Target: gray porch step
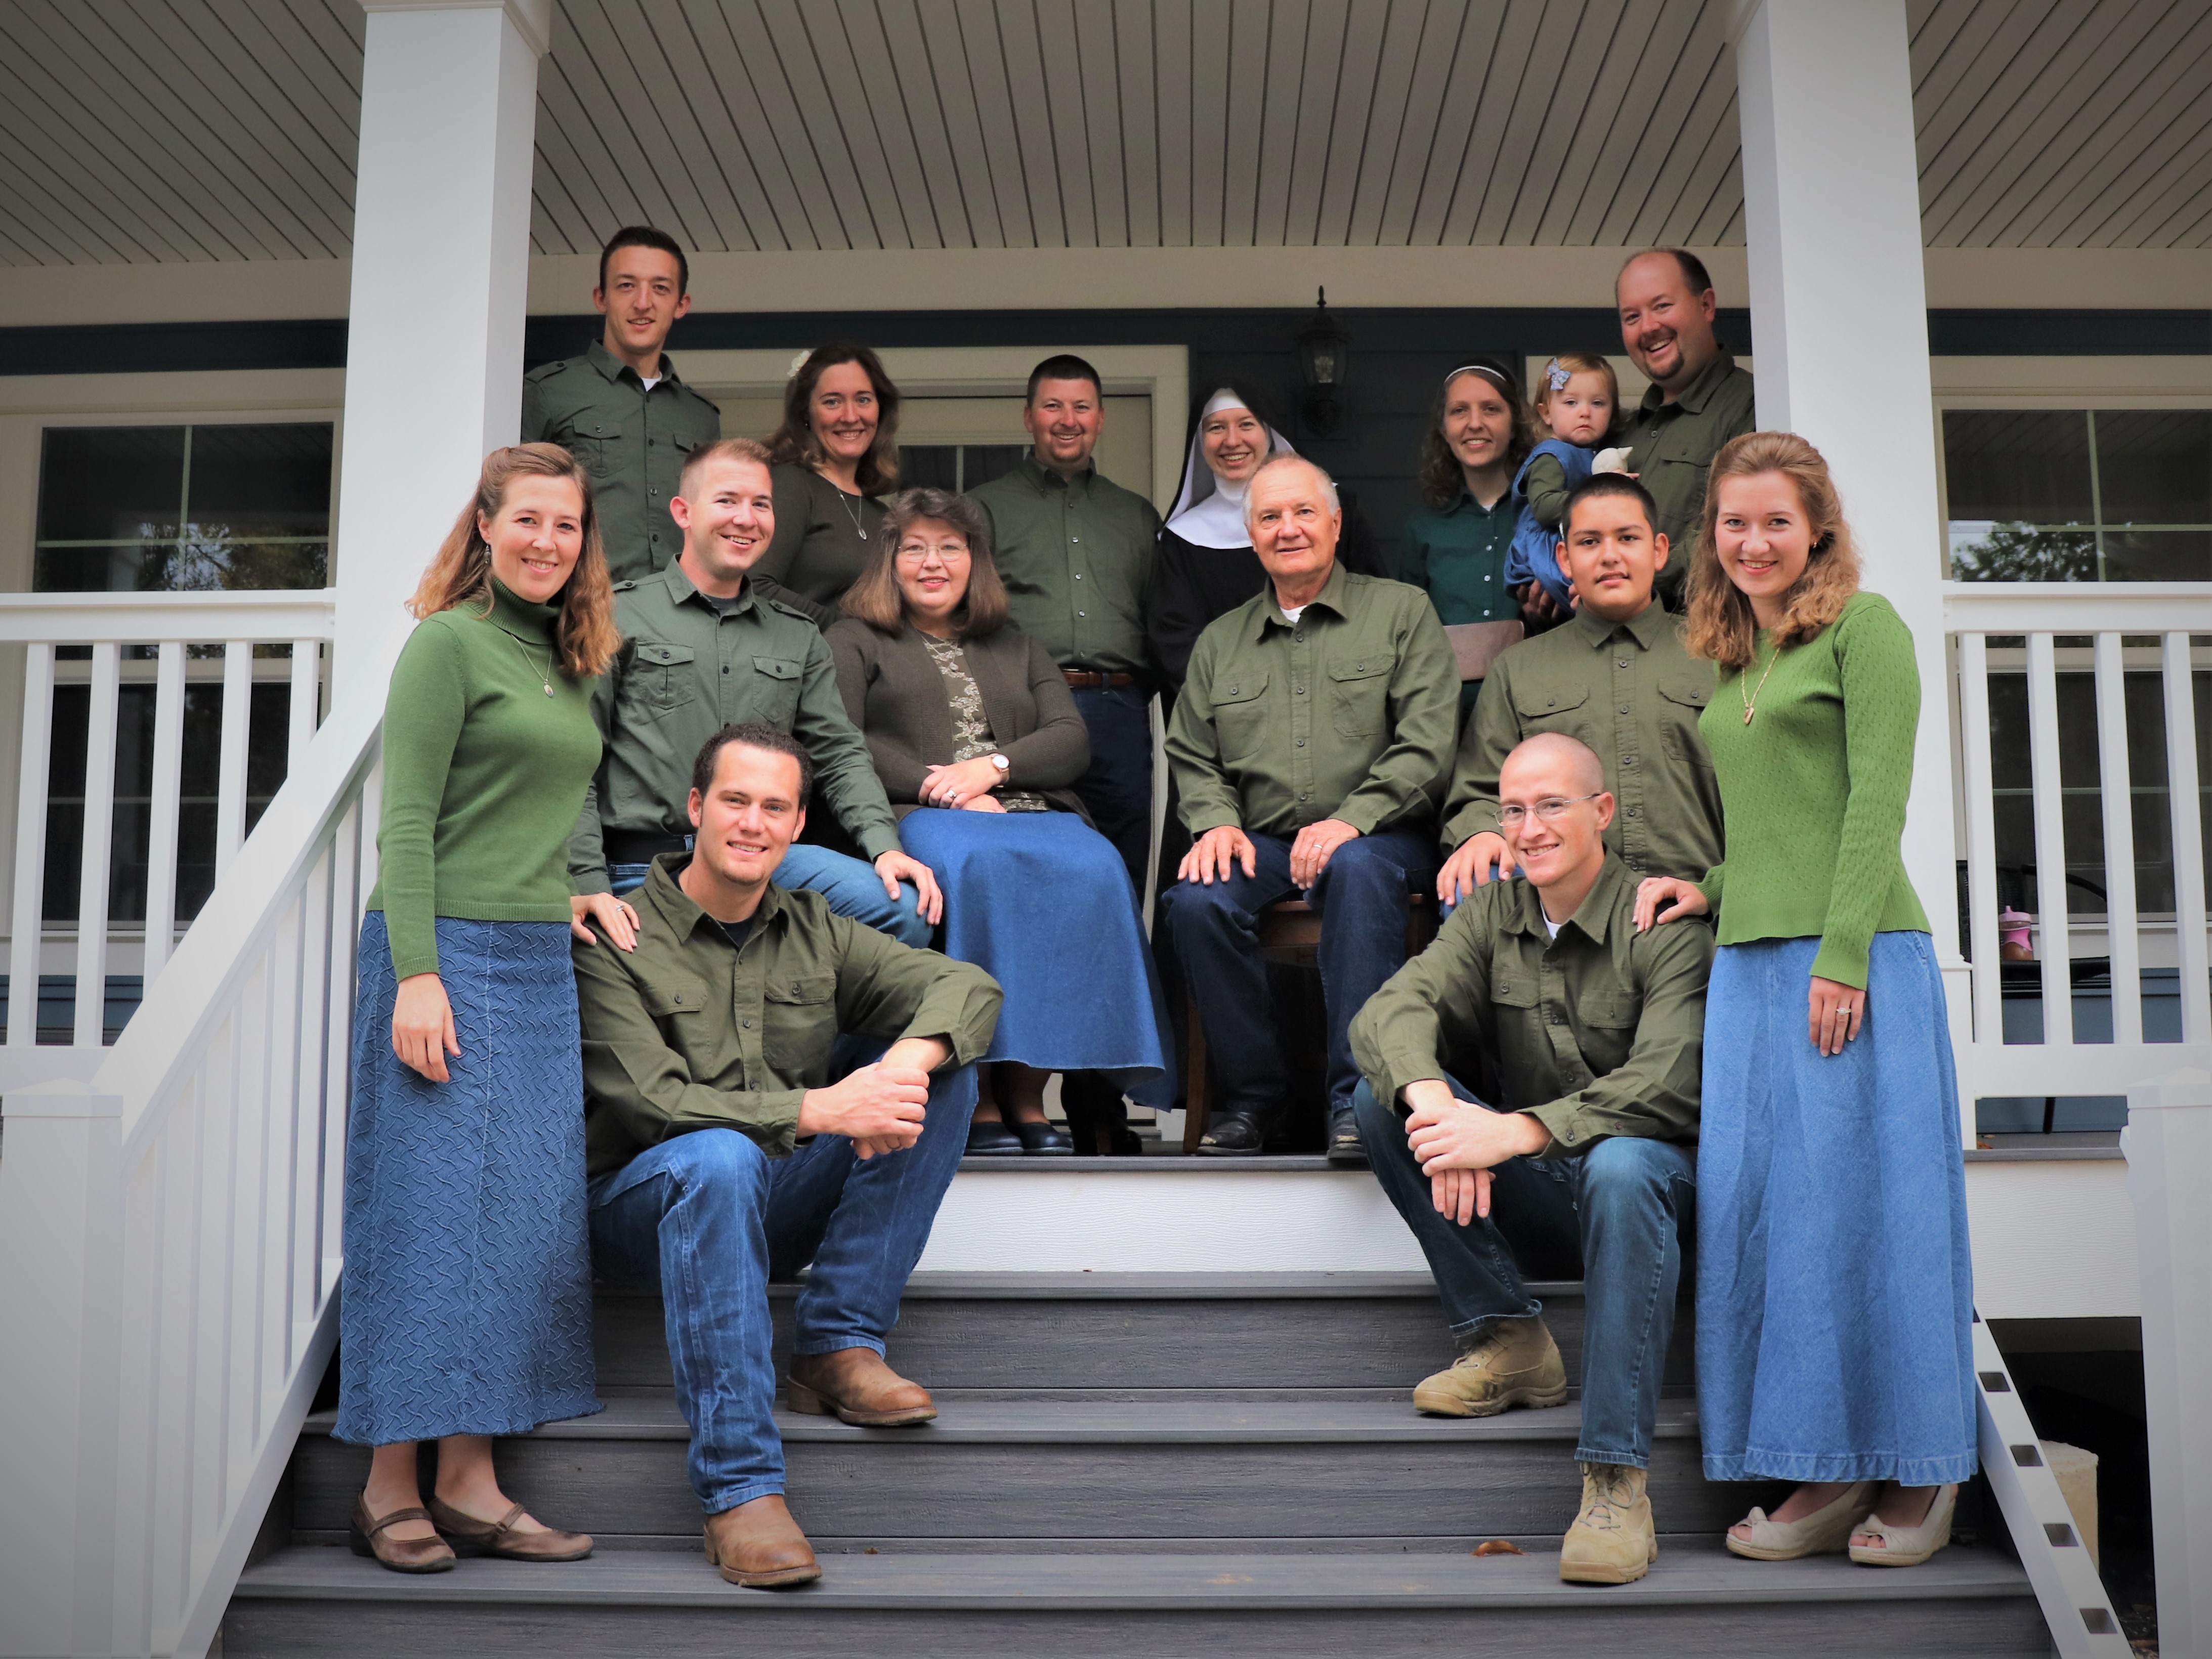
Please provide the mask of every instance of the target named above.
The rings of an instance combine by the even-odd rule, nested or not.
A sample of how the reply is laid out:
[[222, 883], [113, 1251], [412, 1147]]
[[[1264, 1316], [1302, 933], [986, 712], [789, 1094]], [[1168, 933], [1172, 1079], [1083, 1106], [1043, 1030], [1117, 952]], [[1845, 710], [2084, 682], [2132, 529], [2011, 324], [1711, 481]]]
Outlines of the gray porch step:
[[[1451, 1358], [1453, 1342], [1428, 1275], [1368, 1273], [1254, 1274], [1058, 1273], [919, 1273], [909, 1282], [889, 1346], [893, 1364], [937, 1392], [981, 1391], [1031, 1397], [1047, 1391], [1091, 1391], [1125, 1396], [1160, 1390], [1240, 1392], [1321, 1389], [1401, 1395]], [[596, 1304], [599, 1378], [604, 1389], [670, 1387], [659, 1295], [602, 1288]], [[1585, 1308], [1579, 1281], [1531, 1282], [1572, 1378], [1579, 1377]], [[1679, 1311], [1664, 1381], [1684, 1390], [1693, 1383], [1693, 1322], [1686, 1303]], [[772, 1286], [779, 1364], [789, 1352], [791, 1310], [799, 1286]]]
[[1795, 1659], [2044, 1658], [2050, 1641], [2021, 1569], [1992, 1552], [1954, 1547], [1918, 1570], [1883, 1571], [1855, 1568], [1839, 1557], [1785, 1564], [1738, 1562], [1709, 1542], [1668, 1545], [1649, 1577], [1636, 1585], [1601, 1589], [1560, 1584], [1554, 1555], [1182, 1553], [1084, 1556], [906, 1554], [827, 1557], [819, 1585], [780, 1595], [726, 1586], [696, 1555], [611, 1553], [562, 1567], [472, 1560], [442, 1576], [404, 1579], [338, 1548], [291, 1547], [248, 1570], [225, 1618], [224, 1659], [293, 1659], [445, 1655], [570, 1659], [644, 1653], [674, 1659], [738, 1652], [802, 1655], [897, 1653], [904, 1659], [958, 1659], [1049, 1652], [1061, 1659], [1288, 1659], [1358, 1652], [1365, 1659], [1451, 1652], [1556, 1659], [1561, 1652], [1631, 1651], [1655, 1659], [1769, 1655]]
[[[1209, 1547], [1322, 1548], [1330, 1540], [1413, 1540], [1430, 1548], [1492, 1536], [1559, 1538], [1572, 1519], [1579, 1491], [1572, 1453], [1581, 1419], [1577, 1405], [1469, 1420], [1422, 1417], [1403, 1401], [1247, 1401], [1231, 1398], [1142, 1404], [1019, 1401], [946, 1401], [937, 1423], [902, 1430], [865, 1430], [779, 1410], [793, 1513], [827, 1549], [935, 1540], [964, 1549], [1174, 1538]], [[700, 1517], [684, 1475], [688, 1430], [666, 1397], [616, 1397], [603, 1415], [554, 1425], [501, 1443], [501, 1480], [533, 1512], [630, 1547], [690, 1547]], [[1652, 1496], [1660, 1526], [1671, 1534], [1715, 1534], [1778, 1488], [1710, 1484], [1701, 1478], [1692, 1402], [1665, 1401], [1653, 1451]], [[331, 1441], [325, 1415], [313, 1420], [293, 1462], [294, 1536], [337, 1538], [367, 1473], [366, 1449]]]

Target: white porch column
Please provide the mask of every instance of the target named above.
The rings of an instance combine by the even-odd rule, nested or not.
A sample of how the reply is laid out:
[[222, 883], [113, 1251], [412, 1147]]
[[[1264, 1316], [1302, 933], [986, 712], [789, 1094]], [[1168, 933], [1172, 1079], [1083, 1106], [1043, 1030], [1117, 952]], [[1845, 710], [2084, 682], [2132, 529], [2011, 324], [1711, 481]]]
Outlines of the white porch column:
[[[1964, 971], [1959, 955], [1946, 660], [1940, 587], [1942, 548], [1905, 0], [1753, 0], [1741, 11], [1737, 50], [1740, 120], [1759, 425], [1800, 433], [1830, 461], [1864, 563], [1864, 586], [1889, 598], [1915, 635], [1923, 700], [1905, 844], [1905, 867], [1931, 920], [1935, 945], [1953, 981]], [[1965, 985], [1954, 983], [1953, 1008], [1965, 1013]]]
[[538, 60], [548, 46], [552, 0], [361, 0], [368, 12], [339, 491], [333, 699], [381, 694], [388, 647], [406, 620], [401, 607], [471, 489], [485, 453], [516, 440], [520, 410]]

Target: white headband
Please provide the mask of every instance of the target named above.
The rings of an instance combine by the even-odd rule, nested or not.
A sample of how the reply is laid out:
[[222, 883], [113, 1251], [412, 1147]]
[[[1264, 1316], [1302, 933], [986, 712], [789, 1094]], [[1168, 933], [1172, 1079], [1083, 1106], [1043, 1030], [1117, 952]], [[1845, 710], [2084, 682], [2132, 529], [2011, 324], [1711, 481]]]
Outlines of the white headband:
[[1244, 399], [1234, 392], [1224, 388], [1217, 392], [1203, 408], [1200, 414], [1201, 421], [1215, 413], [1231, 409], [1249, 410]]

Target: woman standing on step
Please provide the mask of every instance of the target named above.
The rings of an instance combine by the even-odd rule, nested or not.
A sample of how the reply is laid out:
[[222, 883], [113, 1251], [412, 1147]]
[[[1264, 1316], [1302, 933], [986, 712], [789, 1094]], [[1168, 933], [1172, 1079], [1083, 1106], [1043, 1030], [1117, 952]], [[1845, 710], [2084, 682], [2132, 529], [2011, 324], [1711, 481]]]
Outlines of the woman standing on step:
[[1689, 649], [1718, 664], [1719, 686], [1699, 723], [1717, 771], [1728, 834], [1725, 860], [1700, 884], [1652, 878], [1638, 890], [1638, 928], [1713, 912], [1719, 933], [1706, 1009], [1705, 1089], [1698, 1164], [1698, 1378], [1705, 1476], [1716, 1481], [1775, 1477], [1804, 1483], [1771, 1516], [1757, 1508], [1726, 1537], [1735, 1554], [1776, 1560], [1844, 1549], [1866, 1565], [1916, 1565], [1948, 1543], [1957, 1486], [1978, 1467], [1971, 1348], [1972, 1295], [1957, 1094], [1944, 1001], [1927, 921], [1899, 855], [1920, 705], [1912, 638], [1886, 599], [1858, 590], [1858, 562], [1824, 459], [1799, 436], [1768, 431], [1735, 438], [1716, 456], [1689, 580]]
[[817, 348], [800, 362], [786, 386], [783, 421], [770, 440], [775, 526], [769, 547], [746, 577], [755, 594], [804, 611], [825, 630], [841, 617], [837, 601], [872, 563], [886, 513], [880, 498], [896, 489], [900, 395], [875, 353], [864, 344], [836, 341]]
[[[589, 1554], [591, 1538], [545, 1528], [506, 1497], [494, 1473], [490, 1437], [595, 1412], [578, 1008], [570, 963], [566, 844], [601, 751], [587, 704], [593, 681], [617, 647], [609, 578], [585, 473], [566, 450], [538, 443], [497, 450], [409, 605], [420, 621], [392, 672], [385, 721], [380, 872], [360, 934], [344, 1229], [346, 1255], [337, 1438], [375, 1448], [351, 1530], [352, 1547], [401, 1572], [442, 1571], [462, 1553], [561, 1562]], [[436, 1487], [425, 1507], [417, 1484], [417, 1442], [438, 1441]]]

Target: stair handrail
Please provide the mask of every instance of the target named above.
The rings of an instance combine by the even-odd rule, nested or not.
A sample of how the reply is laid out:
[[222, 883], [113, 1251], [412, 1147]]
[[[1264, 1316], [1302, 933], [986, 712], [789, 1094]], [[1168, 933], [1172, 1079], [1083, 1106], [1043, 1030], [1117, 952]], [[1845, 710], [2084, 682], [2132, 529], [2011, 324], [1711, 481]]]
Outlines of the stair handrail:
[[205, 1655], [335, 1347], [342, 1250], [343, 1159], [355, 944], [374, 871], [383, 699], [362, 696], [343, 702], [314, 735], [94, 1078], [10, 1091], [0, 1106], [0, 1262], [52, 1261], [56, 1274], [0, 1274], [0, 1486], [10, 1493], [0, 1518], [0, 1654]]

